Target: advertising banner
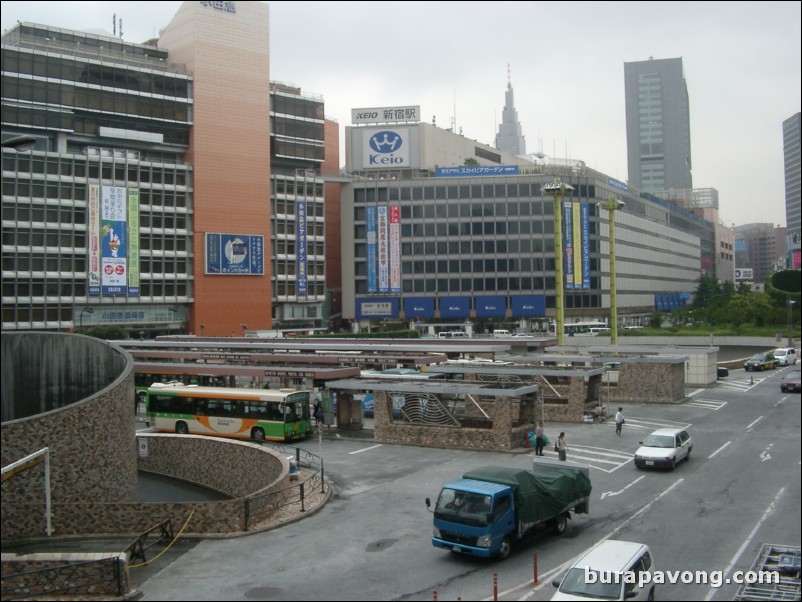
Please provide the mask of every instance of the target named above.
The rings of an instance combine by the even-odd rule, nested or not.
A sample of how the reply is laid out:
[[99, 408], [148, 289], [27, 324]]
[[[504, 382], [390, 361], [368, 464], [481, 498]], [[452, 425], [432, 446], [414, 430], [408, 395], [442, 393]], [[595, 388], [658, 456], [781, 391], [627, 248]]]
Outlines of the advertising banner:
[[125, 187], [117, 187], [101, 186], [101, 195], [101, 290], [103, 295], [114, 295], [127, 293], [127, 222], [127, 203]]
[[356, 298], [356, 318], [397, 319], [399, 316], [399, 298]]
[[363, 164], [365, 168], [401, 168], [410, 166], [410, 153], [409, 132], [408, 128], [399, 128], [395, 129], [384, 129], [380, 130], [366, 129], [360, 133], [366, 138], [363, 142]]
[[206, 275], [264, 275], [264, 237], [259, 235], [248, 235], [213, 233], [206, 233]]
[[410, 298], [405, 298], [403, 301], [405, 317], [408, 319], [413, 318], [433, 318], [435, 314], [435, 298], [433, 297], [428, 298], [424, 297], [414, 297]]
[[368, 206], [366, 209], [366, 232], [367, 242], [366, 240], [367, 263], [366, 267], [367, 273], [367, 289], [369, 293], [377, 293], [377, 214], [375, 206]]
[[564, 267], [565, 273], [564, 277], [565, 289], [574, 289], [574, 249], [573, 247], [574, 241], [571, 202], [565, 202], [563, 206], [563, 233], [564, 255]]
[[511, 297], [511, 303], [512, 317], [541, 317], [545, 316], [545, 295], [516, 295]]
[[87, 223], [88, 245], [87, 271], [88, 273], [88, 296], [100, 296], [101, 292], [100, 223], [100, 189], [98, 185], [88, 185]]
[[307, 205], [306, 200], [300, 199], [296, 201], [296, 233], [297, 287], [297, 294], [305, 296], [308, 292], [307, 255]]
[[480, 296], [475, 298], [476, 308], [476, 317], [505, 317], [506, 313], [506, 297], [502, 296]]
[[129, 244], [128, 259], [128, 296], [140, 296], [140, 252], [139, 189], [135, 188], [128, 188], [128, 240]]
[[390, 248], [390, 293], [401, 293], [401, 264], [400, 241], [400, 206], [392, 205], [389, 208]]
[[471, 297], [440, 297], [439, 303], [440, 307], [440, 318], [466, 318], [470, 316], [471, 301]]
[[389, 227], [388, 210], [386, 206], [379, 206], [377, 223], [378, 231], [378, 267], [379, 289], [380, 294], [389, 292]]

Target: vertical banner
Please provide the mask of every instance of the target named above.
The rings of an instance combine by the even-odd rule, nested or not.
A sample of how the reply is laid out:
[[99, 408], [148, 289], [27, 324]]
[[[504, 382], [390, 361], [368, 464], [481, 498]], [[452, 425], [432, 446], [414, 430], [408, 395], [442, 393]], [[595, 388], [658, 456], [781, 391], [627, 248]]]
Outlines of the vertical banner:
[[125, 187], [119, 187], [101, 186], [101, 258], [102, 279], [101, 289], [103, 295], [127, 294], [127, 210], [126, 191]]
[[574, 255], [573, 240], [574, 242], [571, 202], [568, 201], [563, 204], [563, 230], [564, 256], [564, 268], [565, 272], [564, 281], [564, 285], [566, 289], [574, 289]]
[[128, 244], [129, 249], [128, 256], [128, 296], [140, 296], [140, 218], [139, 207], [140, 201], [138, 188], [128, 188]]
[[376, 241], [377, 235], [376, 227], [377, 227], [376, 206], [367, 206], [366, 211], [367, 263], [367, 289], [368, 293], [377, 293], [377, 245]]
[[590, 215], [588, 203], [581, 203], [581, 210], [582, 244], [582, 289], [590, 289], [590, 274], [591, 270], [590, 265]]
[[378, 206], [378, 265], [379, 287], [379, 292], [385, 293], [389, 291], [389, 261], [388, 210], [387, 206]]
[[297, 263], [297, 295], [307, 295], [308, 291], [307, 256], [307, 205], [306, 200], [300, 199], [296, 201], [296, 241]]
[[390, 293], [401, 293], [401, 264], [400, 255], [400, 206], [394, 205], [389, 207], [390, 225]]
[[581, 211], [579, 203], [572, 203], [573, 245], [574, 269], [573, 268], [574, 278], [574, 288], [581, 289], [582, 285], [583, 272], [582, 267], [582, 241], [581, 218]]
[[100, 193], [99, 186], [93, 184], [88, 186], [87, 230], [88, 236], [88, 260], [87, 264], [88, 280], [88, 296], [100, 296], [101, 292], [100, 242]]

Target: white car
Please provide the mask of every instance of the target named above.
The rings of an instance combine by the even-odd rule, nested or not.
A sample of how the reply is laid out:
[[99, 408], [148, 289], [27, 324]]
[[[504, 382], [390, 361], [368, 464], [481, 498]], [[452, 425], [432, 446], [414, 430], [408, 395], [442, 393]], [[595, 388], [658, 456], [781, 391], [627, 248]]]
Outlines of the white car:
[[[562, 579], [553, 581], [553, 585], [559, 589], [550, 600], [655, 600], [655, 588], [652, 577], [654, 569], [650, 550], [647, 545], [628, 541], [604, 540], [596, 545], [578, 559], [571, 567]], [[643, 587], [640, 587], [639, 577], [643, 577]], [[645, 576], [640, 573], [650, 573]]]
[[665, 428], [654, 431], [644, 440], [640, 442], [640, 446], [636, 452], [634, 458], [635, 466], [639, 468], [669, 468], [673, 470], [677, 463], [683, 460], [688, 460], [693, 446], [693, 441], [688, 432], [682, 429]]
[[772, 353], [778, 361], [778, 366], [784, 366], [795, 365], [797, 361], [797, 354], [795, 348], [778, 348]]

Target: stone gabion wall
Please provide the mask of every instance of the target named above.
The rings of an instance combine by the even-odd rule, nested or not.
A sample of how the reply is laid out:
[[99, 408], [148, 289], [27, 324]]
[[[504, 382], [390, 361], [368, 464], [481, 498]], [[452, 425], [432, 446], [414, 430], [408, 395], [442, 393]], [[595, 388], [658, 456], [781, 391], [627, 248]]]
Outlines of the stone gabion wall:
[[[203, 502], [142, 503], [138, 502], [101, 502], [92, 500], [79, 503], [53, 503], [53, 536], [116, 534], [139, 534], [169, 518], [176, 533], [186, 524], [185, 534], [203, 535], [240, 533], [252, 527], [246, 512], [248, 501], [264, 493], [289, 486], [289, 463], [285, 457], [269, 448], [250, 443], [202, 436], [183, 436], [153, 433], [140, 433], [138, 439], [147, 439], [148, 457], [140, 459], [142, 469], [157, 472], [210, 487], [234, 497], [230, 500]], [[3, 503], [3, 542], [44, 536], [44, 502], [8, 504], [8, 520], [5, 497]], [[185, 476], [181, 472], [182, 467], [188, 471]]]
[[[51, 502], [66, 503], [90, 500], [97, 502], [135, 501], [137, 495], [133, 368], [133, 360], [125, 351], [105, 341], [77, 335], [50, 333], [2, 333], [4, 416], [26, 416], [2, 422], [0, 456], [5, 467], [47, 447], [49, 457]], [[8, 525], [17, 519], [30, 520], [28, 516], [17, 517], [14, 507], [18, 504], [33, 504], [44, 508], [45, 492], [45, 462], [23, 470], [2, 482], [2, 527], [4, 535]], [[62, 399], [56, 394], [62, 386], [66, 389]], [[31, 373], [41, 373], [37, 378], [25, 376]], [[39, 519], [45, 513], [37, 512]]]
[[613, 388], [616, 395], [610, 399], [617, 402], [639, 402], [674, 403], [685, 398], [685, 382], [684, 363], [675, 363], [638, 364], [634, 365], [621, 364], [618, 386]]
[[19, 557], [11, 553], [2, 553], [2, 593], [3, 599], [25, 598], [31, 596], [48, 594], [55, 597], [68, 591], [73, 600], [81, 596], [91, 596], [100, 599], [118, 599], [131, 591], [130, 575], [125, 555], [121, 554], [65, 553], [40, 553]]
[[138, 462], [139, 469], [192, 482], [217, 491], [234, 498], [238, 498], [275, 485], [287, 474], [288, 464], [268, 448], [250, 442], [202, 436], [147, 433], [137, 433], [138, 450], [147, 447], [148, 457], [142, 457], [141, 450]]

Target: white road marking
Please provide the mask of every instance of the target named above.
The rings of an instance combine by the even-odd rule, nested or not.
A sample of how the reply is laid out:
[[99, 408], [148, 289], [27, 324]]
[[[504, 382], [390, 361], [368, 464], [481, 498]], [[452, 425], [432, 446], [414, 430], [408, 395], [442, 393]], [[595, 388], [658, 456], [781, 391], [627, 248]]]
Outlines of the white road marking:
[[619, 491], [611, 492], [603, 492], [600, 499], [605, 499], [605, 497], [611, 497], [622, 493], [629, 488], [634, 485], [646, 476], [642, 475]]
[[752, 427], [758, 423], [758, 422], [764, 418], [764, 416], [760, 416], [746, 427], [746, 431], [749, 432]]
[[726, 443], [719, 448], [709, 456], [708, 455], [708, 459], [712, 459], [714, 457], [722, 451], [732, 443], [732, 441], [727, 441]]
[[349, 455], [353, 455], [381, 447], [382, 447], [382, 444], [378, 444], [369, 447], [349, 452]]

